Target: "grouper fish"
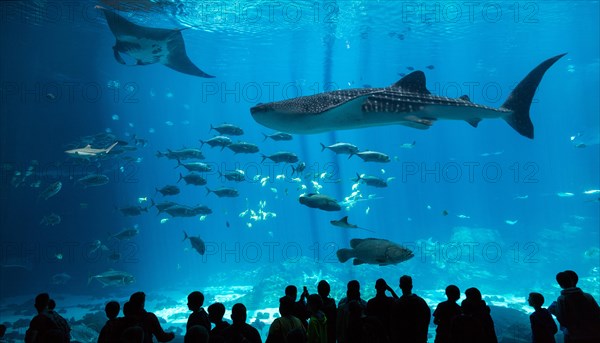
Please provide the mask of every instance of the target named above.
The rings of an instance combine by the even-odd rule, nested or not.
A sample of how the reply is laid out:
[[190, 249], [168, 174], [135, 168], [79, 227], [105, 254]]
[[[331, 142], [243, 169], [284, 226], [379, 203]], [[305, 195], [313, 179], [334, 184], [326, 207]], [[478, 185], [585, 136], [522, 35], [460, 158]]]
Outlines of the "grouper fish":
[[350, 242], [351, 249], [344, 248], [337, 251], [338, 260], [342, 263], [347, 262], [350, 258], [354, 258], [353, 263], [355, 265], [366, 264], [374, 264], [382, 266], [396, 264], [410, 259], [414, 256], [413, 252], [409, 249], [400, 245], [385, 239], [369, 238], [364, 239], [352, 239]]

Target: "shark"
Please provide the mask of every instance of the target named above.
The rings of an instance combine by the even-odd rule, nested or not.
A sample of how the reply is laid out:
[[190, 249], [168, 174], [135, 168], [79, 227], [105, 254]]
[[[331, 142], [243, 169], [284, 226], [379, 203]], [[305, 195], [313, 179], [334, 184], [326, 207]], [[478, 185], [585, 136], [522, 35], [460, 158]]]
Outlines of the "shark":
[[107, 154], [119, 143], [115, 142], [107, 148], [92, 148], [90, 144], [89, 144], [82, 148], [78, 148], [64, 151], [67, 154], [86, 158], [95, 157], [100, 155]]
[[402, 125], [423, 130], [428, 129], [438, 120], [462, 120], [475, 127], [484, 119], [503, 119], [519, 134], [530, 139], [534, 139], [534, 127], [530, 117], [530, 107], [535, 93], [546, 71], [566, 53], [545, 60], [527, 74], [523, 80], [518, 84], [499, 108], [495, 108], [471, 102], [467, 94], [457, 98], [451, 98], [433, 95], [426, 87], [425, 74], [421, 71], [414, 71], [388, 87], [338, 90], [262, 104], [258, 104], [249, 110], [254, 120], [265, 127], [294, 134], [313, 134], [334, 131], [386, 125]]
[[[214, 76], [207, 74], [196, 66], [189, 58], [186, 51], [185, 45], [181, 31], [187, 28], [173, 29], [169, 29], [145, 27], [132, 23], [116, 13], [100, 6], [95, 7], [104, 13], [109, 27], [116, 39], [116, 43], [113, 47], [114, 56], [117, 62], [124, 65], [135, 66], [139, 66], [160, 63], [174, 70], [186, 74], [206, 78], [213, 78]], [[132, 64], [128, 64], [121, 54], [127, 54], [136, 61]]]

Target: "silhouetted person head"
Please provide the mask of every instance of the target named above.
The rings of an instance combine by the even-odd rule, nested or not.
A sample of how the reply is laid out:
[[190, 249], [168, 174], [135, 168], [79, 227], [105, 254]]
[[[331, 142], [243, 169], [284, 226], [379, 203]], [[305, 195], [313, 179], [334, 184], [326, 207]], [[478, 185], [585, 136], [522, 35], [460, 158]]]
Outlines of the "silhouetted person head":
[[377, 293], [385, 293], [385, 292], [387, 288], [387, 284], [384, 279], [380, 278], [381, 279], [376, 280], [375, 287]]
[[308, 310], [312, 313], [316, 313], [322, 309], [323, 305], [323, 301], [321, 297], [317, 294], [312, 294], [308, 296], [307, 300], [307, 304]]
[[320, 280], [317, 286], [318, 295], [319, 294], [322, 298], [326, 298], [329, 296], [330, 292], [330, 287], [329, 283], [325, 280]]
[[347, 283], [347, 291], [354, 291], [359, 292], [360, 290], [360, 284], [358, 280], [352, 280]]
[[38, 312], [39, 313], [44, 311], [47, 310], [50, 297], [48, 293], [41, 293], [36, 296], [34, 306]]
[[231, 318], [233, 322], [233, 324], [242, 324], [246, 322], [247, 315], [247, 311], [245, 306], [241, 303], [236, 303], [232, 308], [231, 314]]
[[123, 315], [126, 317], [130, 317], [134, 315], [135, 315], [134, 306], [131, 302], [127, 301], [129, 302], [125, 302], [123, 306]]
[[535, 308], [536, 309], [541, 308], [544, 303], [545, 300], [542, 294], [534, 292], [533, 292], [529, 294], [528, 301], [529, 305]]
[[283, 317], [287, 316], [292, 315], [292, 314], [294, 310], [294, 301], [291, 297], [287, 296], [286, 296], [279, 298], [279, 311], [281, 316]]
[[285, 289], [285, 295], [291, 297], [293, 301], [295, 301], [297, 297], [297, 287], [293, 285], [288, 285]]
[[118, 315], [120, 310], [120, 306], [118, 302], [114, 301], [109, 301], [105, 306], [105, 313], [108, 319], [116, 319]]
[[48, 304], [48, 310], [53, 312], [56, 307], [56, 303], [54, 299], [49, 299]]
[[207, 343], [209, 339], [209, 335], [207, 330], [204, 326], [200, 325], [194, 325], [188, 330], [184, 338], [184, 343]]
[[2, 324], [0, 324], [0, 338], [4, 336], [7, 328], [6, 325]]
[[221, 303], [217, 302], [210, 305], [207, 310], [208, 310], [208, 315], [210, 322], [215, 323], [215, 324], [221, 322], [225, 313], [225, 306]]
[[348, 300], [355, 300], [360, 299], [360, 284], [358, 280], [352, 280], [347, 283], [347, 292], [346, 292]]
[[468, 288], [465, 292], [466, 299], [471, 301], [478, 302], [482, 301], [482, 295], [480, 291], [476, 288], [472, 287], [474, 288]]
[[146, 294], [143, 292], [134, 292], [129, 298], [129, 302], [134, 304], [137, 305], [141, 305], [143, 309], [146, 304]]
[[129, 301], [130, 305], [131, 313], [135, 315], [141, 315], [145, 310], [145, 293], [143, 292], [136, 292], [131, 295]]
[[460, 291], [458, 287], [454, 285], [450, 285], [446, 287], [445, 291], [446, 297], [447, 295], [448, 300], [456, 302], [460, 297]]
[[567, 270], [563, 272], [566, 273], [572, 281], [573, 285], [573, 287], [576, 287], [578, 282], [578, 276], [576, 272], [572, 270]]
[[201, 292], [197, 291], [194, 291], [189, 294], [187, 298], [188, 300], [188, 306], [189, 310], [194, 311], [199, 311], [203, 304], [204, 300], [204, 296]]
[[411, 294], [413, 286], [411, 277], [407, 275], [404, 275], [400, 277], [399, 282], [399, 286], [403, 293], [404, 294]]
[[576, 283], [577, 283], [575, 279], [573, 279], [573, 275], [565, 271], [563, 272], [559, 272], [556, 276], [556, 280], [560, 287], [564, 289], [568, 288], [575, 287]]

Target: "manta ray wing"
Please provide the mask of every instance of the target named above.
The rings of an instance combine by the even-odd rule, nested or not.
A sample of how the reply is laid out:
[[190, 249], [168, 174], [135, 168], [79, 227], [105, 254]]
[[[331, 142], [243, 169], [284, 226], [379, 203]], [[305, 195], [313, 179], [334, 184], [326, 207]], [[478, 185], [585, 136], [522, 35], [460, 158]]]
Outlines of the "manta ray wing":
[[121, 64], [126, 64], [120, 53], [124, 53], [138, 60], [135, 65], [144, 65], [156, 63], [161, 63], [170, 68], [179, 72], [191, 75], [208, 78], [214, 77], [204, 72], [194, 65], [187, 55], [181, 29], [172, 30], [168, 29], [144, 27], [130, 22], [116, 13], [100, 7], [106, 18], [110, 29], [116, 39], [116, 45], [113, 47], [115, 59]]
[[187, 74], [207, 78], [214, 78], [214, 76], [208, 74], [199, 69], [189, 58], [186, 51], [184, 41], [180, 30], [176, 30], [178, 31], [169, 36], [167, 43], [168, 53], [164, 64], [171, 69]]
[[113, 34], [118, 41], [123, 41], [126, 37], [139, 39], [143, 38], [147, 38], [149, 31], [151, 32], [153, 36], [156, 31], [170, 31], [172, 30], [163, 29], [147, 28], [133, 23], [129, 21], [123, 17], [112, 11], [99, 7], [99, 8], [104, 14], [110, 29]]
[[101, 0], [101, 2], [116, 9], [121, 11], [132, 12], [140, 12], [138, 11], [147, 12], [160, 9], [160, 5], [150, 0]]

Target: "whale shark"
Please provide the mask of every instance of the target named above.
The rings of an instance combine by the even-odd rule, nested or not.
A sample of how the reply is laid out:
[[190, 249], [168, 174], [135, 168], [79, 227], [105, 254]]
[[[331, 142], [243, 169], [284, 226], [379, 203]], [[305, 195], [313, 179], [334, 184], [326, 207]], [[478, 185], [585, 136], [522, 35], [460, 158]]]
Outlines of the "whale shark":
[[[139, 66], [160, 63], [174, 70], [186, 74], [206, 78], [213, 78], [214, 76], [208, 74], [201, 70], [191, 61], [187, 55], [185, 45], [181, 31], [185, 29], [168, 29], [144, 27], [130, 22], [116, 13], [100, 6], [96, 6], [99, 10], [103, 11], [110, 29], [116, 39], [116, 43], [113, 47], [114, 56], [117, 62], [124, 65], [135, 66]], [[121, 54], [126, 54], [136, 61], [132, 64], [127, 63]]]
[[312, 134], [338, 130], [345, 130], [376, 126], [397, 124], [423, 130], [429, 128], [438, 120], [463, 120], [476, 128], [481, 120], [499, 118], [504, 120], [521, 135], [531, 139], [534, 137], [534, 127], [530, 117], [530, 107], [537, 88], [547, 70], [566, 53], [548, 59], [538, 65], [519, 83], [500, 107], [495, 108], [471, 102], [467, 94], [457, 98], [451, 98], [433, 95], [426, 87], [425, 74], [421, 71], [415, 71], [407, 75], [389, 87], [339, 90], [263, 104], [258, 104], [250, 109], [251, 114], [256, 122], [269, 128], [294, 134]]

